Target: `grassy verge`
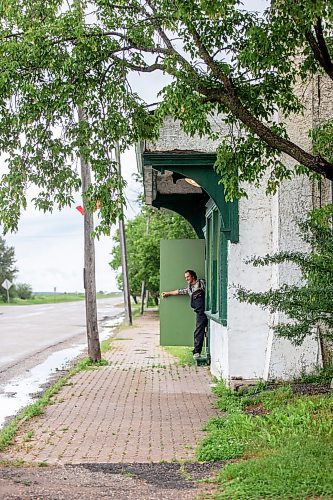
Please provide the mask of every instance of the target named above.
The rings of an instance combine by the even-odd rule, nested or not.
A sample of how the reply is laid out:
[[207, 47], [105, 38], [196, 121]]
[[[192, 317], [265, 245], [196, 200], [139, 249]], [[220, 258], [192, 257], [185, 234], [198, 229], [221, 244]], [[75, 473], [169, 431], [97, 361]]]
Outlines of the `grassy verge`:
[[[28, 299], [22, 299], [18, 298], [12, 299], [10, 303], [4, 303], [0, 302], [0, 306], [23, 305], [34, 305], [54, 303], [58, 303], [78, 301], [84, 301], [85, 297], [84, 293], [76, 293], [78, 294], [70, 293], [66, 293], [60, 294], [35, 295]], [[104, 294], [99, 294], [99, 293], [95, 296], [99, 299], [117, 297], [120, 295], [118, 293]]]
[[0, 451], [3, 451], [13, 440], [21, 425], [28, 420], [43, 413], [45, 407], [51, 404], [53, 404], [52, 397], [58, 393], [62, 387], [68, 383], [68, 381], [72, 376], [80, 371], [88, 369], [93, 369], [107, 364], [107, 360], [102, 360], [97, 363], [92, 362], [90, 359], [86, 358], [79, 361], [67, 374], [62, 377], [48, 389], [44, 393], [41, 398], [34, 403], [28, 406], [17, 416], [10, 421], [0, 432]]
[[193, 358], [192, 349], [192, 348], [185, 346], [164, 346], [163, 348], [172, 355], [177, 358], [177, 363], [181, 366], [190, 366], [195, 364], [195, 362]]
[[282, 499], [333, 498], [333, 426], [332, 422], [333, 404], [333, 394], [317, 395], [295, 395], [289, 385], [273, 390], [266, 390], [261, 386], [248, 393], [234, 393], [227, 389], [223, 384], [219, 383], [215, 389], [218, 399], [218, 406], [226, 415], [211, 419], [206, 426], [207, 436], [197, 451], [197, 459], [203, 461], [233, 460], [221, 470], [218, 480], [220, 488], [217, 498], [224, 499], [240, 499], [277, 498]]

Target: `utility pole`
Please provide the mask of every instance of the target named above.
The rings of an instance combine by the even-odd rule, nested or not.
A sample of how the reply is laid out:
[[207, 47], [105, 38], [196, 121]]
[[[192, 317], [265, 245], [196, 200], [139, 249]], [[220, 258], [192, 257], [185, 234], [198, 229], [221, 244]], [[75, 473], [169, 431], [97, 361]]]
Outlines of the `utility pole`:
[[[132, 315], [130, 297], [130, 293], [128, 271], [127, 261], [126, 242], [125, 229], [124, 222], [123, 205], [121, 200], [121, 203], [119, 221], [120, 248], [122, 269], [123, 281], [123, 286], [125, 309], [125, 320], [128, 325], [132, 325]], [[121, 165], [119, 143], [116, 143], [115, 149], [115, 153], [118, 172], [119, 180], [119, 194], [122, 198], [121, 171]]]
[[[101, 361], [101, 355], [98, 329], [97, 314], [96, 290], [95, 271], [95, 250], [94, 241], [91, 235], [94, 228], [93, 213], [88, 211], [86, 207], [85, 194], [91, 183], [91, 177], [90, 166], [82, 154], [80, 156], [83, 204], [84, 212], [84, 271], [83, 275], [85, 292], [86, 321], [88, 348], [88, 357], [94, 362]], [[85, 121], [85, 115], [82, 107], [78, 107], [78, 115], [79, 123]]]
[[140, 314], [142, 315], [144, 311], [144, 307], [145, 293], [145, 282], [146, 281], [142, 280], [141, 287], [141, 297], [140, 310]]
[[[145, 282], [143, 279], [141, 286], [141, 297], [140, 314], [142, 315], [144, 311], [144, 307], [145, 295], [146, 292], [145, 287]], [[149, 232], [149, 228], [150, 218], [148, 214], [146, 224], [146, 236], [148, 236]], [[146, 306], [148, 309], [148, 298], [147, 301], [147, 306]], [[148, 293], [148, 290], [147, 291]]]

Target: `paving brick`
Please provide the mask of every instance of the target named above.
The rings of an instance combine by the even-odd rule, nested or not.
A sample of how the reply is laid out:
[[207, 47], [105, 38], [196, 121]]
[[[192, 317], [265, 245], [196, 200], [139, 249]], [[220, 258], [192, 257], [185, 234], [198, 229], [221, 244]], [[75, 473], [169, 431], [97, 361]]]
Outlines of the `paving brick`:
[[[210, 390], [210, 376], [208, 367], [179, 367], [172, 356], [159, 346], [159, 324], [156, 315], [148, 314], [135, 321], [135, 326], [120, 331], [112, 343], [112, 349], [106, 355], [110, 365], [93, 370], [83, 371], [73, 376], [69, 385], [64, 386], [54, 398], [54, 404], [46, 408], [44, 414], [23, 425], [14, 443], [0, 458], [9, 460], [18, 459], [33, 463], [45, 461], [50, 464], [157, 462], [179, 460], [194, 460], [195, 448], [203, 434], [201, 429], [209, 417], [217, 413], [213, 406], [213, 397]], [[24, 442], [24, 436], [29, 431], [33, 432], [32, 441]]]

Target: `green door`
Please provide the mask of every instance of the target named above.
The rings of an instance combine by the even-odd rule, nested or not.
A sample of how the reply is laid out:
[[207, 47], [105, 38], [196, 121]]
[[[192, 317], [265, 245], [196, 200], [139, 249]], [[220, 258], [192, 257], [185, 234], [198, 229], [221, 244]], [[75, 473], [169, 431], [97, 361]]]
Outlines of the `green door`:
[[[160, 292], [169, 291], [181, 288], [185, 288], [187, 284], [184, 277], [184, 273], [187, 269], [191, 269], [195, 271], [199, 278], [204, 278], [205, 266], [205, 239], [184, 239], [182, 240], [161, 240], [160, 249]], [[161, 298], [160, 305], [160, 345], [172, 345], [193, 346], [193, 333], [195, 325], [195, 314], [190, 306], [189, 295], [184, 296], [171, 296], [167, 298]]]

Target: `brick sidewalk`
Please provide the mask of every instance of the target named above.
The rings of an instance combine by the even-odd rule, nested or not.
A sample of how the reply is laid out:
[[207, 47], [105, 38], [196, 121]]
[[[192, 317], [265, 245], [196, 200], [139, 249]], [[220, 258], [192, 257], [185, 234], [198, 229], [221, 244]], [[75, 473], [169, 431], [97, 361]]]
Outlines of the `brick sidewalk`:
[[[153, 462], [194, 459], [196, 445], [203, 435], [201, 429], [208, 418], [218, 412], [213, 407], [213, 397], [209, 388], [210, 378], [209, 369], [205, 367], [180, 367], [175, 364], [175, 359], [159, 347], [159, 325], [157, 316], [151, 313], [135, 321], [135, 326], [121, 330], [113, 340], [111, 350], [105, 355], [111, 365], [93, 370], [83, 371], [72, 377], [67, 385], [55, 396], [53, 405], [47, 407], [44, 414], [29, 421], [22, 427], [14, 445], [0, 456], [1, 460], [22, 460], [33, 463], [45, 461], [49, 464], [112, 463]], [[27, 432], [32, 432], [32, 440], [26, 440]]]

